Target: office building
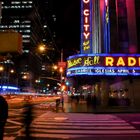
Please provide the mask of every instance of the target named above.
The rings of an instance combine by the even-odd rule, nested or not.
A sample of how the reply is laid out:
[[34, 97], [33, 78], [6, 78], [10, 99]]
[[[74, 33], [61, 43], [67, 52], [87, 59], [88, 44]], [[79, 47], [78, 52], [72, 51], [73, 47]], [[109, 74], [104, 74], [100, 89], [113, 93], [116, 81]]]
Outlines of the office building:
[[[4, 0], [2, 1], [1, 2], [1, 6], [0, 14], [1, 18], [0, 31], [3, 32], [18, 32], [23, 35], [22, 36], [22, 44], [23, 44], [22, 48], [23, 52], [22, 55], [12, 54], [12, 58], [17, 68], [19, 75], [21, 74], [20, 78], [19, 79], [19, 85], [20, 83], [22, 87], [23, 86], [29, 85], [29, 83], [23, 82], [22, 81], [24, 74], [29, 73], [33, 79], [30, 81], [30, 86], [40, 74], [41, 70], [42, 64], [44, 60], [41, 55], [38, 55], [35, 48], [41, 43], [46, 44], [50, 44], [46, 47], [53, 47], [51, 30], [47, 21], [47, 17], [49, 20], [50, 16], [49, 14], [50, 14], [49, 10], [50, 6], [50, 2], [49, 0], [41, 1], [41, 2], [37, 0], [12, 0], [14, 1], [8, 0]], [[55, 19], [55, 15], [51, 15], [54, 17], [51, 17]]]

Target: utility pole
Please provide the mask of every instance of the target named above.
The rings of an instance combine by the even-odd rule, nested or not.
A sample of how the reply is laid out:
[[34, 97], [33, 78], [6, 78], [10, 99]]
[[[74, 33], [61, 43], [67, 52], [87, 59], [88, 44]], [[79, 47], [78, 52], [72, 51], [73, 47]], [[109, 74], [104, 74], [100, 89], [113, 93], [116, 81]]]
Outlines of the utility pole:
[[[60, 71], [61, 76], [60, 74], [60, 76], [61, 80], [60, 78], [61, 84], [62, 86], [62, 82], [63, 72], [63, 68], [61, 73]], [[61, 49], [61, 62], [63, 62], [63, 49]]]
[[[62, 87], [62, 83], [63, 85], [62, 81], [63, 83], [63, 77], [64, 69], [66, 66], [66, 62], [63, 61], [63, 49], [61, 49], [61, 58], [60, 62], [58, 62], [59, 71], [60, 73], [60, 77], [61, 87]], [[62, 88], [61, 88], [61, 92], [62, 92]]]

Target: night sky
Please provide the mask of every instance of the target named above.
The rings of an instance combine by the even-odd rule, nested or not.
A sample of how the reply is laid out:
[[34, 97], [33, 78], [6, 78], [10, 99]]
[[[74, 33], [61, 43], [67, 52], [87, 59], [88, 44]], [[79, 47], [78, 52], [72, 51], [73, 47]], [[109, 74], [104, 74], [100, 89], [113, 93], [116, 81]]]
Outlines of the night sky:
[[59, 48], [63, 48], [64, 52], [64, 57], [68, 57], [68, 56], [76, 54], [80, 49], [80, 0], [56, 0], [56, 8], [57, 26], [57, 38], [56, 43]]

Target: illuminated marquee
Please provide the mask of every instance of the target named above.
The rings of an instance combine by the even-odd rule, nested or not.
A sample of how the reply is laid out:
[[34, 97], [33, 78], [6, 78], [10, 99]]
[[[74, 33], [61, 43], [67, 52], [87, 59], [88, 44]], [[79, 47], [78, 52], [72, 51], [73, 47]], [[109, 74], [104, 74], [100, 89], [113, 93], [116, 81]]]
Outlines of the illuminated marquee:
[[105, 57], [105, 66], [117, 66], [120, 67], [118, 66], [125, 67], [127, 66], [128, 67], [136, 67], [136, 66], [140, 67], [140, 57], [138, 57], [132, 56], [134, 57], [130, 56], [126, 57], [121, 57], [121, 56], [116, 58], [112, 57]]
[[82, 9], [81, 22], [82, 23], [81, 28], [81, 40], [82, 42], [81, 47], [82, 53], [90, 53], [91, 45], [91, 40], [90, 42], [91, 38], [91, 22], [90, 24], [91, 20], [91, 12], [90, 8], [91, 4], [91, 0], [82, 0], [82, 7], [81, 5]]
[[112, 55], [106, 54], [99, 54], [93, 55], [95, 54], [90, 54], [84, 55], [86, 54], [83, 54], [74, 56], [68, 58], [67, 63], [67, 76], [80, 75], [140, 75], [140, 55], [135, 55], [117, 54], [110, 54]]

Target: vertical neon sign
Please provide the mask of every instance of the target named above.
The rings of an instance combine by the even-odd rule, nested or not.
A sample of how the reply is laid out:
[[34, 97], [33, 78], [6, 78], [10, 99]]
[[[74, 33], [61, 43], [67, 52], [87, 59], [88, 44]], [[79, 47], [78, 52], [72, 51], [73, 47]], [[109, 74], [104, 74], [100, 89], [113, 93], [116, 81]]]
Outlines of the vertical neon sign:
[[91, 11], [92, 7], [92, 0], [82, 0], [81, 3], [81, 53], [87, 54], [89, 53], [93, 53], [91, 52], [92, 50], [92, 40], [91, 42], [92, 38], [92, 9]]
[[105, 47], [104, 53], [110, 53], [110, 28], [109, 13], [109, 0], [105, 0], [104, 16], [104, 34], [105, 32], [104, 37], [104, 47], [105, 45], [104, 49]]

